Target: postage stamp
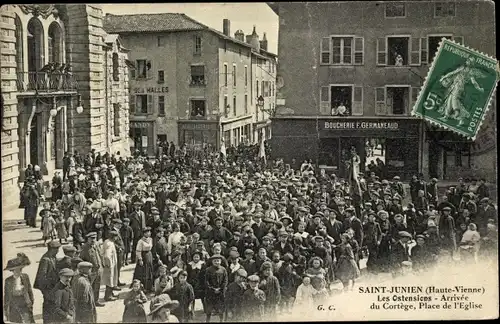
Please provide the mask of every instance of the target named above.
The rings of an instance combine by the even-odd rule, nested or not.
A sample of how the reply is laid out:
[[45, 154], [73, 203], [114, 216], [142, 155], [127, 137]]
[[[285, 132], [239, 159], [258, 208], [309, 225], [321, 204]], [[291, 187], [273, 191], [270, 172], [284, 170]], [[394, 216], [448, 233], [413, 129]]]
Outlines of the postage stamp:
[[497, 61], [493, 58], [447, 39], [443, 38], [412, 112], [412, 115], [424, 118], [431, 123], [452, 131], [474, 140], [483, 122], [491, 102], [497, 84]]

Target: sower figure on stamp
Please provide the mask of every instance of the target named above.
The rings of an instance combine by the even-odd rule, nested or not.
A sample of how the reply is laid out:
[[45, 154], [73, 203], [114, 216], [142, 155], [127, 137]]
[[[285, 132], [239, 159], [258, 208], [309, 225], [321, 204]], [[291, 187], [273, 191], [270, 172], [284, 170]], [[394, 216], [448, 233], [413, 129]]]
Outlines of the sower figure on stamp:
[[439, 107], [438, 112], [442, 114], [441, 120], [445, 121], [451, 118], [458, 120], [458, 126], [463, 125], [465, 119], [469, 117], [470, 113], [462, 102], [463, 93], [465, 89], [465, 85], [470, 81], [477, 90], [484, 93], [484, 88], [482, 88], [476, 80], [476, 78], [483, 78], [487, 76], [476, 68], [473, 67], [474, 63], [474, 57], [470, 56], [466, 61], [464, 66], [461, 66], [443, 76], [438, 80], [446, 89], [444, 103]]

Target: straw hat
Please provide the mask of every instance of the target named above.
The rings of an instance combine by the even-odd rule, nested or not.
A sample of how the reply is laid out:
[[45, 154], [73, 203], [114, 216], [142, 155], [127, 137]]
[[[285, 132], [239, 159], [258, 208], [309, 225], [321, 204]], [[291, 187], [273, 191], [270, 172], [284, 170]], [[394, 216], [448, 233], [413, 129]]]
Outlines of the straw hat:
[[170, 296], [167, 294], [162, 294], [158, 296], [157, 296], [151, 301], [150, 306], [150, 311], [149, 315], [151, 315], [155, 313], [161, 309], [165, 307], [169, 307], [171, 309], [176, 308], [179, 304], [180, 303], [176, 300], [171, 300]]

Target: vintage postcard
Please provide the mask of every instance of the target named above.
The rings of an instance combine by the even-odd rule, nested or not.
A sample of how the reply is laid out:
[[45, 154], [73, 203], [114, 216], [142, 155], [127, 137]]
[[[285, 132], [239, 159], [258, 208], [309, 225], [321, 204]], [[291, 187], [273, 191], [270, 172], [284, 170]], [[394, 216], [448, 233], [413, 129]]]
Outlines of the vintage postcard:
[[496, 84], [497, 80], [495, 4], [491, 1], [476, 0], [424, 1], [359, 1], [215, 3], [9, 4], [0, 6], [2, 241], [3, 321], [7, 323], [135, 323], [260, 322], [493, 319], [499, 317]]

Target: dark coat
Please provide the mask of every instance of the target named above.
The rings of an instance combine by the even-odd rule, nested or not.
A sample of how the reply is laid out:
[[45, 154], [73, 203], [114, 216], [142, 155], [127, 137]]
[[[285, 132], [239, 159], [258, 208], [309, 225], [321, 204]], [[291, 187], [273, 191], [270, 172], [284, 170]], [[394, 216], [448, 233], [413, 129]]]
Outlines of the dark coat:
[[255, 321], [262, 320], [264, 316], [264, 305], [266, 301], [266, 295], [263, 290], [258, 289], [254, 290], [248, 288], [243, 294], [243, 303], [244, 307], [243, 312], [243, 321]]
[[59, 280], [59, 276], [57, 270], [55, 257], [50, 257], [47, 252], [41, 258], [36, 276], [33, 287], [41, 291], [44, 296], [48, 293], [55, 287]]
[[241, 285], [235, 282], [231, 282], [228, 286], [226, 294], [226, 311], [232, 313], [235, 320], [240, 320], [242, 315], [243, 309], [243, 295], [246, 289], [245, 284]]
[[94, 297], [94, 293], [89, 278], [83, 275], [79, 275], [72, 283], [72, 292], [74, 297], [75, 315], [75, 322], [80, 323], [96, 323], [97, 319], [96, 308]]
[[7, 321], [16, 322], [22, 322], [22, 318], [21, 314], [27, 314], [31, 317], [31, 322], [34, 323], [33, 313], [33, 309], [34, 297], [33, 292], [28, 274], [22, 273], [20, 279], [21, 277], [21, 283], [24, 287], [23, 292], [24, 292], [23, 296], [25, 304], [21, 305], [17, 300], [17, 297], [13, 296], [14, 290], [14, 276], [11, 276], [5, 279], [4, 300], [4, 311], [5, 317]]
[[67, 319], [67, 315], [74, 317], [75, 313], [74, 299], [72, 291], [70, 286], [65, 285], [59, 281], [47, 296], [48, 300], [48, 308], [49, 317], [48, 319], [50, 323], [69, 323], [74, 322]]
[[173, 315], [177, 316], [180, 322], [185, 322], [189, 317], [189, 313], [188, 309], [191, 304], [195, 299], [194, 291], [192, 285], [186, 282], [185, 284], [178, 283], [174, 285], [174, 286], [168, 293], [172, 300], [176, 300], [179, 302], [179, 306], [172, 311]]
[[326, 227], [326, 231], [328, 235], [334, 239], [334, 244], [336, 245], [340, 244], [341, 240], [340, 236], [343, 231], [343, 226], [342, 222], [339, 221], [335, 219], [335, 220], [332, 224], [330, 220], [324, 220], [323, 222]]
[[351, 228], [354, 230], [354, 237], [356, 241], [360, 244], [363, 242], [363, 238], [364, 234], [363, 233], [363, 229], [361, 221], [356, 217], [350, 219], [345, 218], [344, 223], [344, 230], [348, 230], [346, 229]]

